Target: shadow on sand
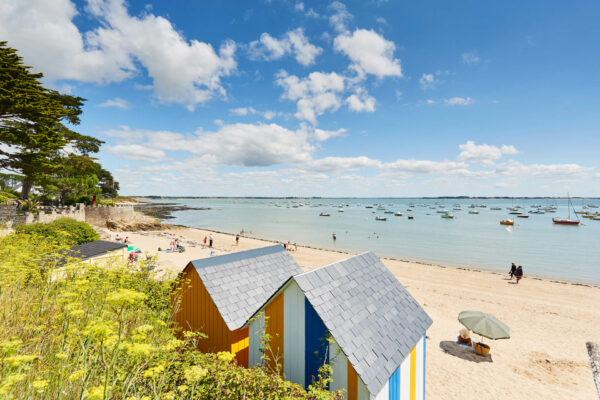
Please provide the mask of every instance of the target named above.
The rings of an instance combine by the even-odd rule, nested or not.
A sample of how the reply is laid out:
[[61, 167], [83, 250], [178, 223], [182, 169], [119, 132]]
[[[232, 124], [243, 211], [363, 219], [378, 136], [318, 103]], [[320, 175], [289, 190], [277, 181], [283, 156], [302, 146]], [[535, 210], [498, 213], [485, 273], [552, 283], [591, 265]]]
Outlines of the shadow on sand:
[[485, 357], [479, 355], [475, 353], [474, 349], [461, 346], [452, 341], [440, 341], [440, 348], [446, 353], [455, 356], [464, 360], [478, 363], [485, 362], [493, 362], [491, 354]]

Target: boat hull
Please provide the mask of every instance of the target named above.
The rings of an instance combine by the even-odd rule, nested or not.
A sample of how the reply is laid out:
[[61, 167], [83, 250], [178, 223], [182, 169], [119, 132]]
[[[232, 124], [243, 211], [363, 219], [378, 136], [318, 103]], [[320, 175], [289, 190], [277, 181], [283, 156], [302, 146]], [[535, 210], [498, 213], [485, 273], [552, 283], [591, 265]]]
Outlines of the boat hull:
[[580, 221], [576, 221], [570, 220], [560, 219], [554, 218], [552, 219], [555, 224], [570, 225], [579, 225]]

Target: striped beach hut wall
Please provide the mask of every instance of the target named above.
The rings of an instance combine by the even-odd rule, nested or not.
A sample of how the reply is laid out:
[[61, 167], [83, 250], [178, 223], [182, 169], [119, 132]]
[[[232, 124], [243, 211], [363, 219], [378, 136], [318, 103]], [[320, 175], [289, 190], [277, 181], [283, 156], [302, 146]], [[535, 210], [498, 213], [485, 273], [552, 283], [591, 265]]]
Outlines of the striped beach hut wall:
[[294, 275], [302, 272], [298, 264], [280, 244], [262, 248], [192, 261], [188, 264], [182, 273], [182, 283], [183, 287], [179, 307], [174, 316], [174, 322], [184, 331], [204, 332], [208, 337], [199, 341], [198, 350], [205, 352], [229, 351], [235, 354], [239, 364], [247, 367], [249, 363], [249, 355], [259, 351], [260, 341], [250, 339], [247, 321], [272, 295], [279, 288]]
[[[344, 390], [347, 400], [419, 400], [425, 398], [425, 354], [426, 332], [432, 321], [423, 309], [373, 253], [369, 252], [321, 268], [294, 276], [277, 291], [258, 312], [257, 316], [249, 325], [250, 342], [258, 340], [264, 331], [266, 318], [266, 332], [279, 339], [271, 343], [272, 350], [286, 379], [307, 387], [316, 379], [319, 366], [328, 361], [333, 368], [330, 390]], [[261, 354], [249, 355], [251, 361], [256, 361]]]

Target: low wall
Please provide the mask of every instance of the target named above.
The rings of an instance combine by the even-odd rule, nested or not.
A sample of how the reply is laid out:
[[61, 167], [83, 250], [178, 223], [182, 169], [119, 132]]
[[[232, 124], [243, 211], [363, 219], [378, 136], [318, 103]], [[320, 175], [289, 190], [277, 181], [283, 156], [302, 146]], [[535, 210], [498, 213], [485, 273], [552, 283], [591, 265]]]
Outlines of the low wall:
[[42, 223], [48, 223], [61, 218], [71, 218], [80, 221], [84, 221], [96, 225], [105, 226], [108, 219], [126, 219], [134, 215], [134, 211], [133, 206], [129, 205], [121, 206], [86, 206], [82, 203], [75, 206], [57, 207], [39, 207], [38, 213], [25, 212], [24, 214], [18, 214], [17, 205], [0, 205], [0, 225], [4, 225], [9, 229], [15, 226], [23, 224]]
[[133, 217], [135, 213], [132, 205], [114, 206], [88, 206], [85, 210], [85, 222], [95, 225], [102, 226], [106, 226], [106, 221], [110, 219], [117, 220], [125, 220]]

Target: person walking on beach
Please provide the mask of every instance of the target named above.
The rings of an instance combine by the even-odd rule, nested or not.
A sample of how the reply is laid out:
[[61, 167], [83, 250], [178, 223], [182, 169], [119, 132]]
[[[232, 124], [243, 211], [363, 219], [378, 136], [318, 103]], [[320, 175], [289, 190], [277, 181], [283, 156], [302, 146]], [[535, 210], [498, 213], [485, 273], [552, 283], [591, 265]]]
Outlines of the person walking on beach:
[[518, 266], [518, 267], [515, 272], [516, 280], [517, 285], [519, 282], [523, 277], [523, 271], [522, 266]]
[[239, 242], [240, 236], [238, 233], [235, 238], [236, 246], [238, 246]]
[[510, 274], [510, 276], [511, 281], [514, 276], [517, 269], [517, 267], [514, 262], [513, 262], [510, 269], [509, 276]]
[[337, 238], [335, 233], [333, 233], [332, 236], [333, 241], [336, 241]]
[[209, 235], [209, 247], [212, 248], [213, 246], [213, 237], [212, 233], [210, 234]]
[[207, 243], [207, 237], [205, 236], [203, 240], [203, 248], [205, 248]]

